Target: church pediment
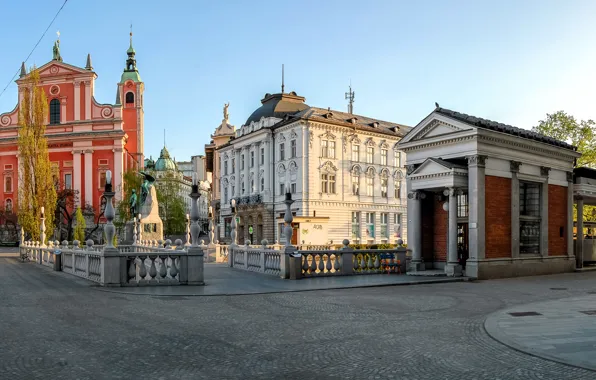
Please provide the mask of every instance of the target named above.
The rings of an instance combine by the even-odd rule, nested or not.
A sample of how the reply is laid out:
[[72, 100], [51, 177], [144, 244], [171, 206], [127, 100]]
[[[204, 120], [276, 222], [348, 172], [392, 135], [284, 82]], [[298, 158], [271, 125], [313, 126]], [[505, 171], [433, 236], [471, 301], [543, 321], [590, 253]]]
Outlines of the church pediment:
[[449, 137], [447, 136], [464, 131], [471, 131], [477, 128], [458, 122], [452, 122], [444, 118], [440, 115], [437, 115], [433, 113], [408, 133], [400, 142], [401, 145], [411, 142], [419, 141], [432, 138], [439, 138], [443, 136]]
[[[83, 75], [91, 77], [96, 74], [92, 71], [81, 68], [59, 61], [53, 60], [38, 68], [38, 70], [41, 78], [46, 77], [52, 76], [73, 75]], [[22, 78], [19, 80], [25, 79], [28, 75], [24, 78]]]

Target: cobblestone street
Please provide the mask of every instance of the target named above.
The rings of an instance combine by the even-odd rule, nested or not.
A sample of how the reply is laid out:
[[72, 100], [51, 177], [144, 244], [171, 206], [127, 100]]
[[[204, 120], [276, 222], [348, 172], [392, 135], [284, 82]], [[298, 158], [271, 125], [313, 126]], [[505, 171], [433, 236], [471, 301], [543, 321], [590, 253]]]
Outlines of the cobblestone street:
[[491, 313], [518, 305], [582, 295], [596, 291], [596, 272], [475, 282], [463, 282], [389, 287], [348, 289], [237, 296], [179, 296], [163, 297], [124, 294], [101, 291], [84, 281], [63, 273], [52, 272], [33, 263], [22, 264], [13, 258], [0, 258], [0, 377], [8, 379], [124, 379], [141, 378], [164, 379], [425, 379], [595, 379], [596, 373], [532, 356], [512, 349], [494, 340], [484, 331], [484, 321]]

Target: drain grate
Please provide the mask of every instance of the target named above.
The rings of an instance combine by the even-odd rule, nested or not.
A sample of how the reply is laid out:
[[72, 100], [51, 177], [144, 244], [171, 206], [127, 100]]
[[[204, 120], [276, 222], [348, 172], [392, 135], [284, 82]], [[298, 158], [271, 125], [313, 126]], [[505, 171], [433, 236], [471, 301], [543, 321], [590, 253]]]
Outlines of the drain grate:
[[538, 316], [543, 315], [534, 311], [529, 311], [527, 312], [515, 312], [507, 313], [514, 317], [535, 316]]
[[554, 288], [550, 288], [550, 290], [562, 290], [560, 291], [564, 290], [568, 290], [568, 288], [560, 287], [552, 287]]
[[596, 310], [587, 310], [585, 311], [580, 311], [580, 312], [585, 314], [588, 315], [596, 315]]

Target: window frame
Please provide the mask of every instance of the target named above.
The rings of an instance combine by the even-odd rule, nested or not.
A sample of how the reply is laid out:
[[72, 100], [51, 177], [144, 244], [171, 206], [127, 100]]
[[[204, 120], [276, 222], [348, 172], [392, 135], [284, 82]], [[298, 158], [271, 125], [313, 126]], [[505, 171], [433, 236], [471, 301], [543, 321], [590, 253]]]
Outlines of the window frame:
[[55, 98], [50, 101], [49, 106], [49, 124], [52, 125], [57, 125], [61, 123], [61, 103], [59, 99]]
[[351, 176], [352, 191], [352, 195], [354, 195], [359, 196], [360, 184], [360, 175], [359, 175], [352, 173]]
[[280, 159], [281, 161], [285, 160], [285, 143], [281, 142], [279, 147]]
[[296, 139], [292, 139], [290, 142], [291, 146], [291, 150], [290, 155], [291, 158], [296, 158], [297, 156], [297, 141]]
[[366, 153], [366, 163], [370, 164], [374, 164], [374, 147], [371, 146], [367, 146]]
[[381, 149], [381, 165], [386, 166], [387, 166], [388, 154], [388, 149], [382, 148]]
[[360, 212], [358, 211], [352, 211], [351, 214], [351, 227], [352, 239], [358, 239], [358, 241], [361, 237], [361, 223]]
[[384, 198], [388, 198], [388, 178], [386, 177], [381, 177], [381, 197]]
[[[520, 180], [518, 192], [519, 194], [519, 251], [520, 255], [540, 255], [542, 248], [542, 227], [543, 221], [542, 217], [543, 187], [548, 184], [537, 182]], [[530, 203], [537, 208], [531, 212], [534, 214], [522, 214], [527, 211], [528, 203], [528, 187], [536, 188], [536, 194], [530, 194], [535, 196], [534, 201], [537, 199], [537, 202]], [[524, 231], [524, 229], [532, 234], [528, 236]]]
[[351, 160], [354, 162], [360, 162], [360, 145], [358, 144], [352, 144], [352, 149]]

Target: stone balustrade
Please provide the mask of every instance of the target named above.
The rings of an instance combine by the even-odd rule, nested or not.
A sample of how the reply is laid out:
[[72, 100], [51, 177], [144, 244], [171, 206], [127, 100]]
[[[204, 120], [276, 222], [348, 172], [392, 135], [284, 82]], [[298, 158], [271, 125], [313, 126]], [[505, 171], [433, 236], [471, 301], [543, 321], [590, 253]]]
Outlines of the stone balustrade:
[[[249, 245], [229, 247], [229, 265], [235, 268], [269, 274], [278, 275], [283, 278], [289, 278], [290, 268], [290, 259], [296, 260], [295, 265], [301, 265], [301, 278], [347, 275], [363, 275], [387, 273], [388, 264], [399, 264], [401, 274], [405, 273], [407, 265], [407, 250], [404, 246], [393, 249], [371, 249], [355, 250], [349, 247], [349, 241], [344, 240], [342, 249], [317, 249], [289, 251], [274, 250], [264, 245], [259, 248], [255, 248]], [[393, 254], [394, 260], [381, 259], [381, 254]]]

